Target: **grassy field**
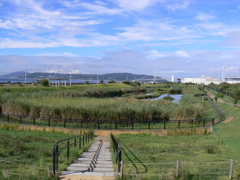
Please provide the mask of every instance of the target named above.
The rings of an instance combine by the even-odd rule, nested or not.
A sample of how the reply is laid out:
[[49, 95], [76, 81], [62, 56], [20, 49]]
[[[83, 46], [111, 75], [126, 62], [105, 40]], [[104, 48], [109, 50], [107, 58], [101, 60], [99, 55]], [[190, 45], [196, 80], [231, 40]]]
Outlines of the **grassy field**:
[[[123, 134], [116, 137], [121, 141], [123, 149], [123, 159], [125, 162], [124, 171], [125, 175], [125, 179], [196, 179], [200, 180], [205, 179], [228, 179], [230, 164], [230, 159], [234, 159], [234, 169], [233, 171], [234, 179], [238, 179], [240, 175], [240, 146], [239, 141], [240, 133], [239, 129], [240, 125], [240, 114], [239, 107], [233, 107], [233, 106], [221, 103], [217, 103], [217, 105], [223, 112], [226, 118], [225, 122], [220, 123], [214, 126], [214, 134], [209, 134], [203, 131], [203, 134], [194, 135], [196, 131], [188, 133], [183, 130], [179, 133], [168, 133], [169, 136], [164, 136], [160, 137], [147, 134], [135, 135]], [[207, 102], [207, 112], [206, 110], [207, 117], [213, 117], [217, 114]], [[180, 159], [180, 178], [175, 178], [176, 166], [176, 161]]]
[[223, 123], [221, 123], [216, 126], [214, 126], [214, 131], [217, 137], [224, 142], [225, 145], [232, 148], [235, 151], [240, 154], [240, 142], [239, 144], [240, 132], [239, 128], [240, 126], [240, 107], [234, 107], [226, 104], [220, 103], [216, 103], [218, 107], [222, 110], [226, 118], [225, 122]]
[[[54, 177], [48, 177], [48, 168], [52, 168], [52, 150], [53, 146], [57, 141], [71, 137], [73, 137], [73, 135], [56, 132], [52, 128], [52, 132], [40, 131], [28, 131], [20, 130], [18, 125], [14, 125], [0, 124], [0, 179], [5, 180], [23, 179], [28, 180], [35, 180], [58, 179]], [[72, 147], [70, 153], [70, 157], [69, 161], [66, 157], [66, 151], [63, 151], [59, 159], [59, 169], [64, 170], [72, 161], [78, 157], [81, 152], [87, 148], [80, 149]]]
[[[186, 136], [182, 135], [172, 136], [164, 136], [160, 137], [147, 134], [133, 135], [123, 134], [116, 137], [121, 141], [123, 149], [123, 159], [125, 163], [124, 169], [125, 179], [174, 179], [176, 168], [176, 161], [180, 159], [180, 179], [228, 179], [228, 175], [230, 160], [231, 159], [239, 160], [239, 154], [231, 148], [226, 146], [220, 141], [216, 140], [212, 134], [200, 135], [192, 135]], [[238, 173], [240, 166], [240, 162], [234, 164], [234, 171], [235, 179], [238, 175]], [[200, 173], [210, 173], [205, 175]], [[217, 173], [212, 176], [211, 173]]]

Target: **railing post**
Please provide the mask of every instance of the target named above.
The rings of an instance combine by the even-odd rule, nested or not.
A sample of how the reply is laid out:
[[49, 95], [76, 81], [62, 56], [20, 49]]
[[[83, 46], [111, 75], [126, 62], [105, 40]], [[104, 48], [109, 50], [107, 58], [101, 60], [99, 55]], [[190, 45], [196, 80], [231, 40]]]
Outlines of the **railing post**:
[[34, 116], [33, 119], [33, 125], [35, 125], [36, 121]]
[[84, 139], [85, 139], [83, 134], [83, 138], [81, 139], [83, 139], [83, 143], [82, 146], [84, 146]]
[[74, 139], [74, 147], [76, 147], [76, 136]]
[[118, 128], [118, 120], [115, 120], [115, 130], [119, 129]]
[[214, 122], [215, 118], [212, 118], [212, 125], [214, 125]]
[[166, 129], [166, 120], [164, 118], [164, 129]]
[[232, 179], [233, 175], [233, 166], [234, 160], [232, 159], [231, 158], [230, 165], [229, 178], [230, 179]]
[[148, 128], [150, 131], [150, 120], [148, 120]]
[[178, 178], [179, 177], [180, 167], [180, 162], [181, 161], [177, 160], [176, 169], [176, 177]]
[[180, 129], [180, 119], [178, 122], [178, 129]]
[[21, 125], [22, 121], [22, 118], [20, 114], [19, 118], [19, 122]]
[[69, 161], [70, 153], [70, 145], [69, 147], [70, 144], [68, 139], [67, 144], [67, 156]]
[[64, 128], [66, 128], [66, 119], [64, 117]]
[[53, 175], [55, 175], [55, 170], [56, 160], [56, 156], [55, 147], [54, 145], [53, 152]]
[[48, 127], [50, 127], [50, 116], [48, 119]]
[[123, 176], [124, 162], [122, 159], [120, 163], [121, 164], [120, 171], [120, 178], [124, 177]]
[[203, 120], [203, 127], [205, 127], [205, 117]]
[[134, 120], [130, 121], [132, 122], [132, 130], [134, 130]]
[[79, 149], [81, 149], [81, 135], [79, 138]]
[[58, 153], [59, 155], [58, 149], [58, 145], [57, 143], [55, 150], [55, 171], [58, 171]]
[[10, 118], [9, 117], [9, 113], [7, 116], [7, 122], [9, 122]]

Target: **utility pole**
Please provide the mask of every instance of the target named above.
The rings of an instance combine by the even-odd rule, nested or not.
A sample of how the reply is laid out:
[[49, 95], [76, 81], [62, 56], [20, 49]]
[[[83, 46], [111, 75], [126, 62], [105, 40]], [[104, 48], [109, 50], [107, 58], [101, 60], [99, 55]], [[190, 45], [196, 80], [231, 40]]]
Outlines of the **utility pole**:
[[27, 68], [26, 66], [25, 75], [25, 85], [27, 82]]

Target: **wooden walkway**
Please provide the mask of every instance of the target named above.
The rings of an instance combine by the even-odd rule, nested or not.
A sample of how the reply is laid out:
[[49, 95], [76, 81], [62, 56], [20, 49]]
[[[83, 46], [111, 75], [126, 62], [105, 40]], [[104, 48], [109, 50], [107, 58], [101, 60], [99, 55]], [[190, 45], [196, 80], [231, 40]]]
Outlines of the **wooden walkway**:
[[60, 179], [65, 180], [114, 180], [114, 173], [112, 161], [111, 157], [110, 146], [109, 137], [107, 136], [100, 136], [96, 137], [93, 144], [89, 147], [88, 151], [81, 154], [78, 159], [71, 164], [67, 169], [67, 171], [63, 171], [61, 177], [60, 175]]

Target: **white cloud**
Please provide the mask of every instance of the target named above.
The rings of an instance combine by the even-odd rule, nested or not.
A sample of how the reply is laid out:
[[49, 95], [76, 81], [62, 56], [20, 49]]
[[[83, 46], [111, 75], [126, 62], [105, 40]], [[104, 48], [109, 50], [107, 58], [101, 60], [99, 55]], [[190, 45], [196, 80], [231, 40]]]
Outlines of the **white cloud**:
[[153, 5], [158, 2], [162, 2], [165, 0], [115, 0], [121, 8], [125, 9], [129, 11], [140, 11], [144, 9]]
[[204, 21], [210, 20], [215, 18], [215, 16], [211, 14], [203, 13], [198, 13], [198, 14], [195, 18], [199, 20]]
[[178, 2], [167, 6], [169, 10], [174, 11], [179, 10], [183, 10], [188, 8], [190, 4], [190, 1], [192, 0], [183, 0], [183, 1], [178, 3]]
[[191, 56], [187, 53], [184, 51], [183, 51], [179, 50], [181, 51], [176, 51], [174, 54], [179, 57], [186, 58], [191, 58]]
[[91, 12], [85, 14], [104, 14], [113, 15], [122, 13], [122, 10], [120, 9], [108, 8], [104, 6], [103, 5], [98, 3], [99, 4], [86, 3], [82, 3], [80, 6], [89, 10], [91, 10]]
[[149, 57], [152, 58], [160, 58], [168, 56], [166, 55], [168, 54], [161, 53], [156, 50], [151, 50], [150, 53]]

